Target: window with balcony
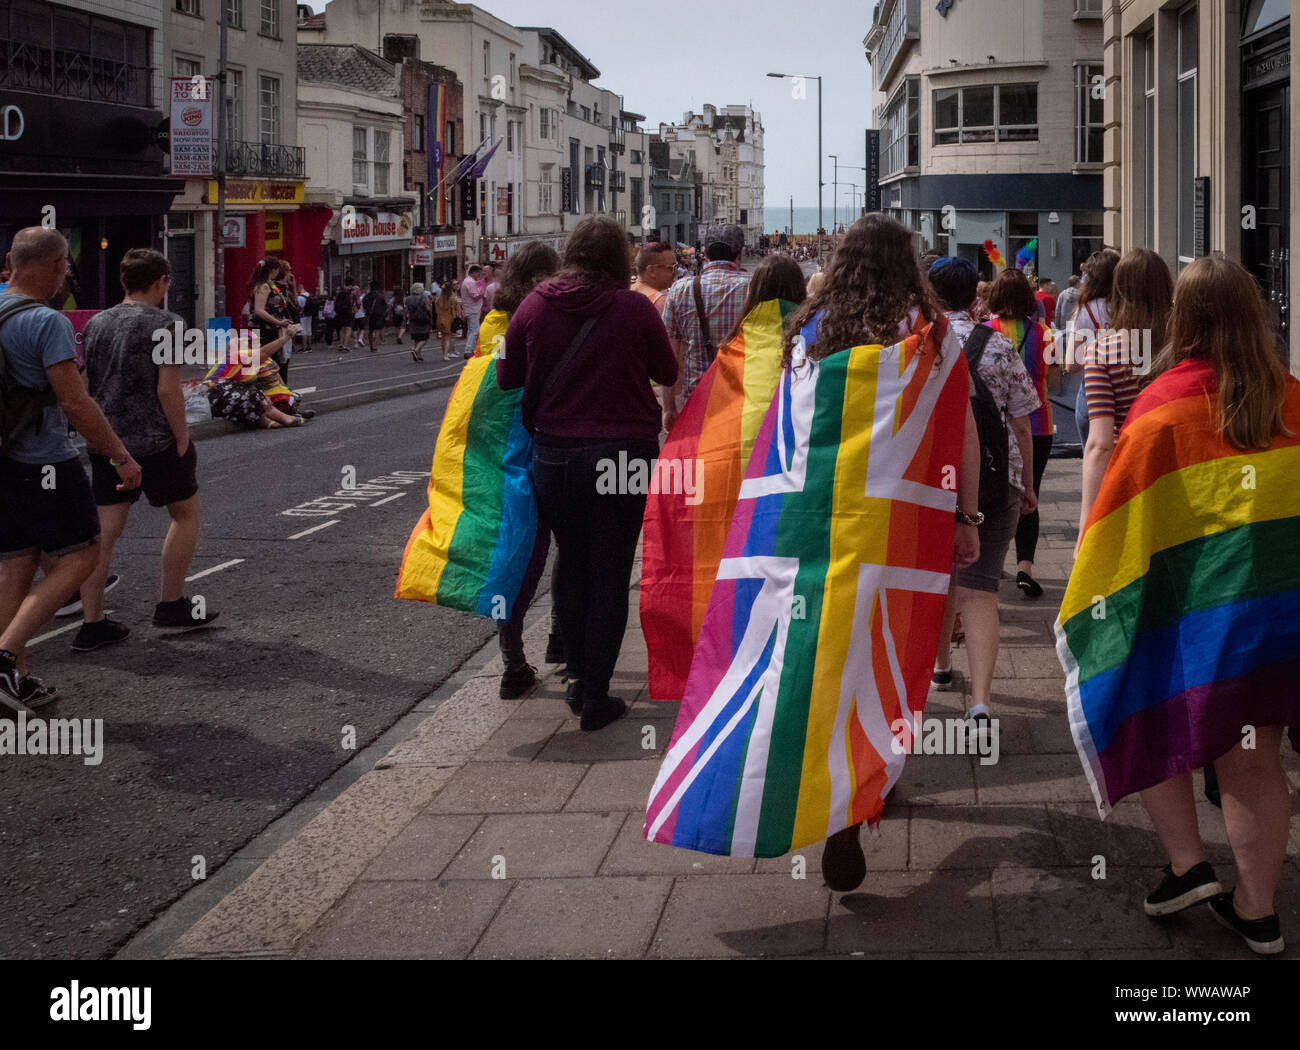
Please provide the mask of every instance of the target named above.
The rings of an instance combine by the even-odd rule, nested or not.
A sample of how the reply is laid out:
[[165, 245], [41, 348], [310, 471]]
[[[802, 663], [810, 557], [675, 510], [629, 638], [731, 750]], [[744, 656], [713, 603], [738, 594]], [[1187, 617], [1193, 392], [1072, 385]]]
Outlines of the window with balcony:
[[933, 93], [934, 119], [934, 141], [935, 145], [1019, 141], [1036, 141], [1038, 137], [1037, 106], [1037, 84], [1008, 84], [1004, 85], [977, 85], [955, 88], [935, 89]]
[[282, 0], [260, 0], [260, 24], [259, 33], [264, 36], [276, 39], [280, 38], [281, 32], [280, 11]]
[[369, 161], [367, 128], [354, 126], [352, 130], [353, 140], [352, 180], [355, 190], [369, 188]]
[[375, 194], [380, 196], [389, 194], [390, 178], [390, 146], [391, 138], [390, 131], [374, 129], [374, 176], [373, 185]]
[[281, 128], [281, 82], [279, 77], [264, 75], [259, 75], [259, 140], [265, 144], [274, 144], [282, 141]]
[[244, 28], [243, 7], [243, 0], [225, 0], [226, 7], [225, 14], [226, 23], [230, 28], [242, 30]]
[[1098, 79], [1104, 76], [1101, 63], [1080, 63], [1075, 65], [1075, 123], [1076, 129], [1075, 164], [1098, 164], [1103, 162], [1104, 98], [1104, 84]]

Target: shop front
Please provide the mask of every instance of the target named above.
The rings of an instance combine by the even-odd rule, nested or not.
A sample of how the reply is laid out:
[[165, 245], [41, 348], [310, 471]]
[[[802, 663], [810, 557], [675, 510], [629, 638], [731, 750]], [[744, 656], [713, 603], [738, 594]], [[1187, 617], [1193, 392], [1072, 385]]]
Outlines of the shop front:
[[338, 218], [334, 257], [330, 263], [330, 288], [336, 288], [347, 274], [353, 276], [363, 289], [368, 289], [372, 281], [378, 281], [383, 292], [388, 293], [410, 281], [408, 259], [412, 244], [413, 224], [411, 211], [365, 210], [362, 202], [345, 202], [343, 215]]
[[130, 248], [160, 247], [164, 216], [184, 183], [163, 176], [163, 154], [157, 135], [164, 114], [145, 108], [0, 89], [0, 258], [7, 251], [16, 232], [26, 226], [43, 225], [57, 228], [67, 236], [74, 269], [64, 309], [99, 310], [121, 300], [118, 268], [122, 257]]
[[407, 285], [419, 281], [428, 287], [432, 284], [442, 285], [448, 281], [457, 281], [461, 275], [459, 266], [461, 253], [459, 236], [455, 234], [440, 235], [417, 235], [413, 240], [410, 253], [410, 274]]

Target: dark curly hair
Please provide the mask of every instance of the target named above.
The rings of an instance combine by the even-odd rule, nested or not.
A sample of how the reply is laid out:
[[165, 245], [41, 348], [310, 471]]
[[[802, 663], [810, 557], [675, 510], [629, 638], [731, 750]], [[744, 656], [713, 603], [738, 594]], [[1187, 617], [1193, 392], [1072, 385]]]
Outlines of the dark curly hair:
[[494, 308], [511, 315], [539, 282], [554, 274], [559, 268], [560, 262], [558, 254], [550, 246], [540, 242], [533, 242], [523, 246], [508, 259], [502, 271], [498, 289], [494, 301]]
[[818, 288], [787, 321], [782, 362], [789, 364], [802, 327], [824, 310], [815, 345], [808, 347], [808, 356], [816, 360], [851, 347], [874, 344], [890, 346], [899, 341], [898, 328], [915, 307], [927, 323], [939, 315], [928, 284], [920, 270], [911, 229], [876, 212], [856, 221], [843, 237]]

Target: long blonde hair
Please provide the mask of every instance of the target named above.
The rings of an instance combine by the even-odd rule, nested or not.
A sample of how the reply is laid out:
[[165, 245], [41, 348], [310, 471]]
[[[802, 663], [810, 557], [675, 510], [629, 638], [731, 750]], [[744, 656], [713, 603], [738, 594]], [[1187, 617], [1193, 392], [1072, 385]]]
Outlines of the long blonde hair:
[[1219, 433], [1227, 443], [1241, 450], [1267, 449], [1279, 434], [1290, 434], [1282, 420], [1287, 375], [1277, 352], [1275, 334], [1269, 322], [1257, 281], [1242, 265], [1217, 254], [1197, 259], [1180, 274], [1174, 287], [1172, 312], [1169, 319], [1168, 340], [1152, 365], [1155, 376], [1190, 358], [1210, 361], [1218, 381]]

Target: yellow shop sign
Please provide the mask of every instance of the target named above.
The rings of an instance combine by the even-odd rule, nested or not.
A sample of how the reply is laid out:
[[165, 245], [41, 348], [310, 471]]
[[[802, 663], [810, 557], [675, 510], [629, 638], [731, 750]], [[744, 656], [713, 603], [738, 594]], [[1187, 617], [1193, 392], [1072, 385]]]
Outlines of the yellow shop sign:
[[[302, 204], [305, 198], [305, 184], [301, 182], [274, 182], [262, 180], [240, 180], [228, 179], [226, 183], [226, 200], [228, 204], [271, 205]], [[207, 203], [216, 204], [218, 195], [217, 182], [213, 180], [207, 183]]]

